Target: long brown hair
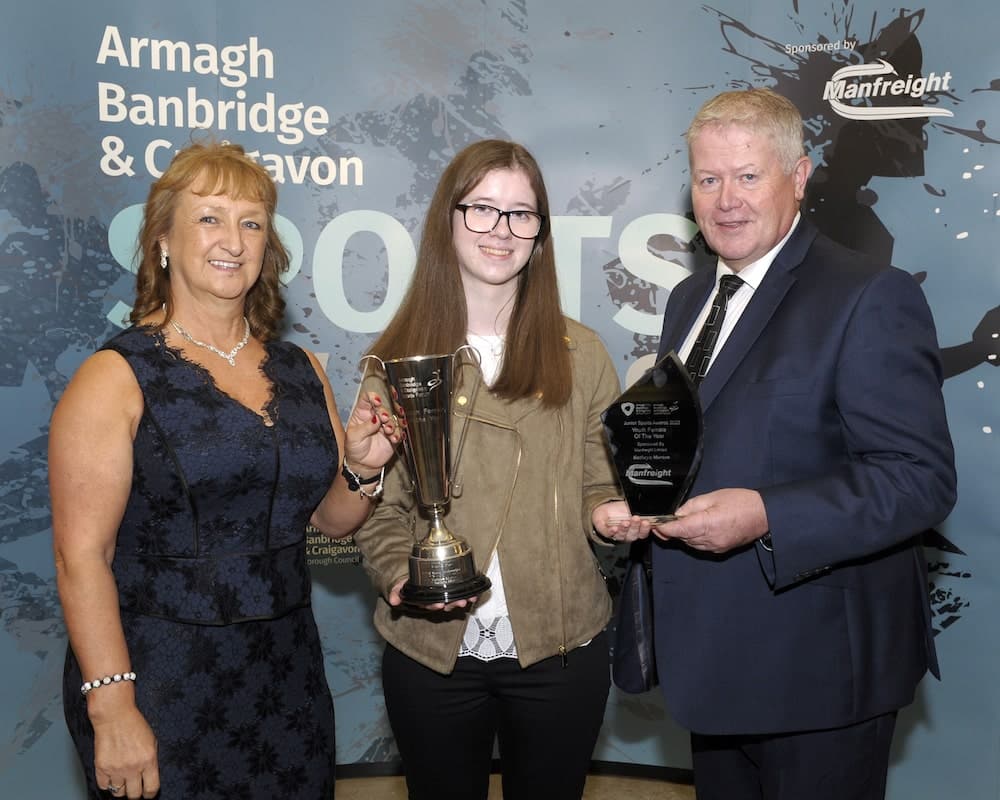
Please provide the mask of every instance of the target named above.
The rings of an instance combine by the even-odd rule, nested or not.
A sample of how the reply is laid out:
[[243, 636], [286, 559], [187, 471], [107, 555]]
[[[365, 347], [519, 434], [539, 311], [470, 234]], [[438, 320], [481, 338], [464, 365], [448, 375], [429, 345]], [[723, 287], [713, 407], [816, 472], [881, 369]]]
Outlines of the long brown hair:
[[456, 155], [443, 173], [427, 211], [414, 274], [401, 306], [369, 352], [384, 359], [452, 352], [467, 341], [467, 308], [453, 236], [455, 207], [491, 170], [512, 169], [524, 172], [535, 194], [538, 212], [545, 218], [529, 260], [519, 275], [517, 291], [506, 336], [506, 345], [500, 373], [490, 390], [501, 397], [512, 400], [539, 396], [544, 405], [555, 408], [568, 402], [572, 386], [572, 369], [559, 297], [549, 218], [550, 210], [545, 186], [538, 163], [522, 145], [502, 140], [484, 140], [469, 145]]
[[138, 239], [136, 297], [130, 319], [134, 324], [164, 306], [168, 321], [173, 311], [170, 296], [170, 269], [161, 269], [159, 240], [170, 231], [179, 195], [188, 188], [201, 195], [223, 194], [237, 200], [246, 199], [264, 204], [267, 212], [267, 238], [261, 275], [247, 294], [245, 312], [254, 336], [263, 341], [273, 338], [279, 333], [286, 304], [281, 293], [280, 276], [289, 268], [290, 258], [275, 228], [274, 217], [277, 204], [277, 190], [269, 173], [260, 165], [250, 160], [240, 145], [210, 141], [191, 144], [177, 153], [164, 173], [150, 188]]

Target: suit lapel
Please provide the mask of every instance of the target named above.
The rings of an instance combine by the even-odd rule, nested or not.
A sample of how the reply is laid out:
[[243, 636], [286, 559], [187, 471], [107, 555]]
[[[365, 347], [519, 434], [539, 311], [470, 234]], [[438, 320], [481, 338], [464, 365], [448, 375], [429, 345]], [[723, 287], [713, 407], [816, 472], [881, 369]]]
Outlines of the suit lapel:
[[659, 351], [657, 360], [661, 359], [671, 350], [677, 351], [683, 343], [685, 337], [695, 321], [710, 292], [714, 288], [715, 278], [715, 270], [705, 270], [694, 274], [685, 286], [676, 287], [675, 292], [684, 291], [685, 297], [677, 296], [679, 313], [665, 316], [664, 328], [661, 334]]
[[699, 388], [699, 395], [703, 410], [707, 410], [759, 337], [791, 286], [795, 283], [794, 270], [803, 260], [817, 232], [816, 228], [804, 219], [800, 219], [798, 226], [788, 241], [775, 258], [733, 331], [718, 354]]

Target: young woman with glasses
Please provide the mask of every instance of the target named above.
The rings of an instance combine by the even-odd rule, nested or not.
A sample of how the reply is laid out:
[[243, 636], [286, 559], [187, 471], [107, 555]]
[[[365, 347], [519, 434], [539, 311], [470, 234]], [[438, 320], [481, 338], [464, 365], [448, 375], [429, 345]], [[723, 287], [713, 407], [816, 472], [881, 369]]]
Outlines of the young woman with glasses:
[[480, 352], [482, 386], [474, 393], [466, 382], [456, 391], [453, 430], [467, 426], [446, 518], [448, 527], [468, 543], [493, 584], [482, 596], [419, 607], [401, 600], [412, 546], [427, 531], [401, 458], [386, 473], [384, 494], [368, 523], [354, 536], [379, 593], [374, 623], [387, 642], [383, 662], [383, 683], [387, 710], [406, 774], [410, 798], [486, 798], [495, 742], [499, 747], [504, 796], [580, 799], [609, 691], [608, 648], [604, 632], [612, 604], [590, 544], [623, 532], [608, 521], [627, 517], [604, 441], [600, 414], [620, 392], [616, 370], [596, 333], [561, 314], [546, 191], [537, 162], [522, 145], [490, 139], [467, 146], [446, 168], [429, 207], [412, 284], [395, 317], [370, 350], [383, 359], [449, 353], [468, 343]]

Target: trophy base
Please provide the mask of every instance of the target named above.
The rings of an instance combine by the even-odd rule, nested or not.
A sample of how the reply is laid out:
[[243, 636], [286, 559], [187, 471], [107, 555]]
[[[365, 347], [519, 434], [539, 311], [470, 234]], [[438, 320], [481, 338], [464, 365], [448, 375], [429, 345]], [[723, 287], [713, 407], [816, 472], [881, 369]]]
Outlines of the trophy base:
[[491, 582], [485, 575], [477, 572], [471, 550], [466, 542], [455, 537], [443, 527], [443, 522], [437, 516], [432, 535], [414, 545], [409, 560], [409, 579], [401, 589], [400, 595], [404, 602], [421, 605], [452, 602], [480, 594], [490, 588]]
[[484, 575], [477, 575], [465, 580], [447, 585], [418, 585], [408, 581], [401, 587], [400, 594], [403, 601], [410, 604], [425, 605], [452, 602], [481, 594], [490, 588], [492, 582]]

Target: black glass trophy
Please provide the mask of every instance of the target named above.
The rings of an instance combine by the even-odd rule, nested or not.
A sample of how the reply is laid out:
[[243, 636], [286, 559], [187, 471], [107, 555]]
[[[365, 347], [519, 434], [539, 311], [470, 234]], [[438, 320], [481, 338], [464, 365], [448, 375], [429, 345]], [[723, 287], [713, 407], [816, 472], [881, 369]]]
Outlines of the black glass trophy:
[[702, 411], [696, 388], [689, 374], [675, 352], [671, 351], [617, 398], [602, 414], [605, 433], [623, 492], [631, 513], [658, 523], [674, 519], [673, 513], [684, 500], [696, 476], [702, 453], [703, 435]]

